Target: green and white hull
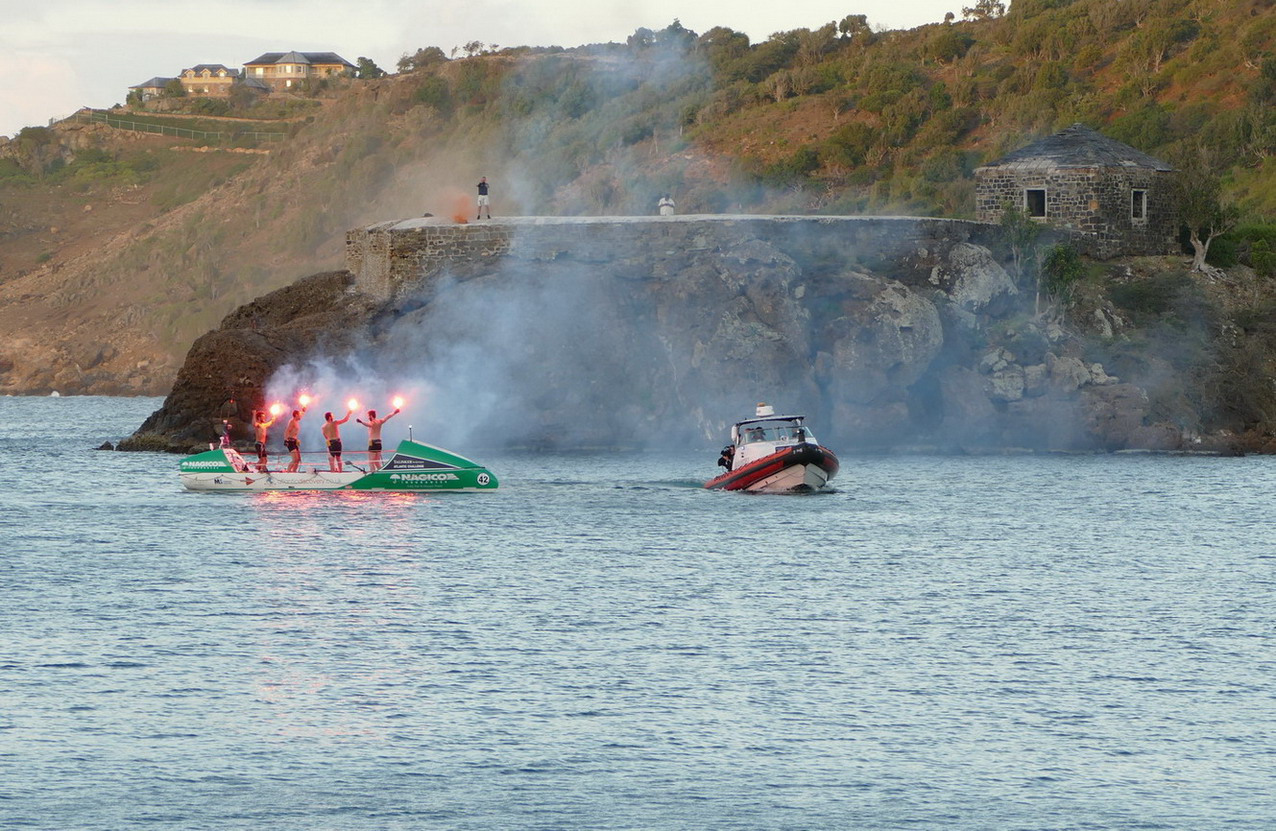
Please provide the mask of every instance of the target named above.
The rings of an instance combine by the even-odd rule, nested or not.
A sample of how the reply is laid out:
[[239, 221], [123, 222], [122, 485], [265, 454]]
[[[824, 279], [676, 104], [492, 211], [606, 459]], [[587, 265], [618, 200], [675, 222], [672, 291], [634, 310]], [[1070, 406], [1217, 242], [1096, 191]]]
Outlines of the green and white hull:
[[346, 462], [346, 471], [339, 473], [311, 465], [305, 465], [297, 472], [273, 470], [259, 471], [232, 448], [218, 448], [187, 457], [180, 462], [179, 476], [186, 489], [205, 491], [353, 490], [421, 492], [463, 490], [490, 490], [498, 487], [497, 478], [485, 468], [466, 458], [443, 449], [404, 439], [393, 453], [387, 455], [380, 468], [374, 471], [362, 469], [360, 465]]

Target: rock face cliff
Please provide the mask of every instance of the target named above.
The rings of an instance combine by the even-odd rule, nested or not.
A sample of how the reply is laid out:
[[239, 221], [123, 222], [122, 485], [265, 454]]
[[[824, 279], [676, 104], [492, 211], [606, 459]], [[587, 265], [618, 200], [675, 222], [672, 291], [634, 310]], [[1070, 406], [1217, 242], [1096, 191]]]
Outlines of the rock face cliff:
[[702, 447], [719, 443], [731, 421], [750, 415], [757, 400], [805, 414], [824, 443], [847, 451], [924, 446], [941, 450], [1171, 448], [1180, 441], [1176, 430], [1148, 423], [1146, 394], [1086, 362], [1061, 328], [1024, 321], [1015, 285], [994, 254], [996, 227], [940, 220], [850, 221], [846, 218], [680, 217], [637, 220], [501, 221], [465, 226], [424, 219], [352, 231], [348, 244], [352, 271], [316, 275], [240, 308], [193, 346], [168, 400], [138, 431], [163, 435], [178, 450], [213, 439], [224, 412], [246, 421], [251, 409], [307, 388], [342, 402], [347, 390], [369, 396], [400, 388], [413, 391], [413, 420], [435, 440], [485, 446], [580, 447]]

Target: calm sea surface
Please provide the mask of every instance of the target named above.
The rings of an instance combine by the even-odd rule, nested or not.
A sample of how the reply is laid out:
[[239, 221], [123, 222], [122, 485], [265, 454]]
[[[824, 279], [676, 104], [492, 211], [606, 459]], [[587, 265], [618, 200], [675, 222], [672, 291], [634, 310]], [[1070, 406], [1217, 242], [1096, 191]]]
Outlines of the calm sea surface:
[[175, 456], [91, 451], [132, 432], [159, 399], [0, 398], [0, 828], [61, 829], [1276, 829], [1276, 459], [1136, 456], [844, 457], [838, 493], [799, 498], [704, 492], [697, 484], [715, 473], [716, 445], [699, 455], [507, 454], [457, 447], [496, 471], [502, 488], [489, 494], [192, 494], [179, 489]]

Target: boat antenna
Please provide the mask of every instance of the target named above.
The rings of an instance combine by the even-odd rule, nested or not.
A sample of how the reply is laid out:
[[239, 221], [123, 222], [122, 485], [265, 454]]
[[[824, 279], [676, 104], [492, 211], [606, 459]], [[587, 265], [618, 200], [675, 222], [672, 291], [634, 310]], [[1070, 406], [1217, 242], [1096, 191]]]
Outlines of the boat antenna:
[[413, 436], [412, 425], [409, 425], [409, 441], [413, 441]]

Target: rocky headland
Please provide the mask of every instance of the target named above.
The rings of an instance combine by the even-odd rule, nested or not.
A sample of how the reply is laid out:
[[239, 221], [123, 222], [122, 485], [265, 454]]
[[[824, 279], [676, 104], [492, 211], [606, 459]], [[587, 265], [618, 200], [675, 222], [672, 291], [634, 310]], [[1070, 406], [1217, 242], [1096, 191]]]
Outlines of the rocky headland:
[[428, 219], [360, 228], [348, 237], [350, 270], [315, 275], [247, 304], [195, 342], [167, 400], [129, 442], [181, 452], [213, 439], [225, 414], [240, 426], [272, 395], [333, 377], [424, 381], [436, 425], [463, 425], [467, 435], [488, 446], [575, 447], [701, 447], [721, 441], [726, 427], [764, 399], [784, 410], [805, 412], [824, 441], [843, 450], [930, 449], [946, 452], [1227, 449], [1154, 417], [1146, 388], [1087, 358], [1082, 338], [1051, 318], [1036, 315], [1001, 260], [995, 226], [941, 220], [753, 217], [509, 220], [467, 225]]

